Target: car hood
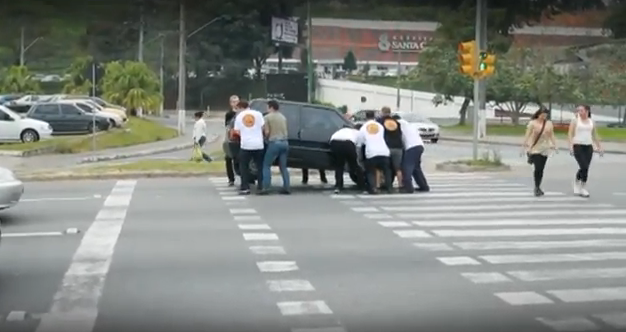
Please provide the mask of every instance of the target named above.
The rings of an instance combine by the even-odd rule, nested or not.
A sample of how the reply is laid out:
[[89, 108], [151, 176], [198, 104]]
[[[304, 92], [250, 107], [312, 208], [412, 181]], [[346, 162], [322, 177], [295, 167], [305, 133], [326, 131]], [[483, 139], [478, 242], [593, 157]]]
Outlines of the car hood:
[[439, 128], [439, 126], [437, 124], [431, 123], [417, 122], [413, 122], [410, 124], [419, 129], [429, 129], [438, 130]]
[[47, 128], [50, 125], [47, 122], [31, 118], [25, 117], [20, 120], [21, 124], [26, 126], [33, 127], [42, 127], [42, 126]]

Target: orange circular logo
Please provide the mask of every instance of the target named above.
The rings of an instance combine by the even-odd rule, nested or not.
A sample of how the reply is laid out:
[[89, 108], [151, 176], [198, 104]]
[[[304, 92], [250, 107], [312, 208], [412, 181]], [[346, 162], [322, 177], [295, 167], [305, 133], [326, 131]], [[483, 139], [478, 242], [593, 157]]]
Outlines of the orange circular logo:
[[374, 123], [371, 123], [367, 125], [366, 130], [369, 134], [374, 135], [379, 133], [379, 129], [378, 124]]
[[245, 126], [249, 128], [253, 127], [254, 126], [256, 121], [255, 117], [251, 114], [247, 114], [243, 117], [242, 121], [244, 125]]
[[394, 131], [398, 129], [398, 125], [396, 121], [390, 119], [386, 119], [383, 124], [386, 129], [390, 131]]

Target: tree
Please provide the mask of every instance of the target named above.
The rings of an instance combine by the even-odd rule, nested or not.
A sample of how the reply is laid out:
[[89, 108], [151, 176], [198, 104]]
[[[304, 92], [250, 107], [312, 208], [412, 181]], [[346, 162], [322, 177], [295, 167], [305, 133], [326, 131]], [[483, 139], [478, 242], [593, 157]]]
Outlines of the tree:
[[4, 93], [16, 93], [31, 94], [38, 93], [40, 89], [38, 82], [33, 79], [27, 67], [23, 66], [12, 66], [5, 71], [2, 76], [2, 81], [1, 88]]
[[357, 60], [352, 50], [348, 51], [343, 60], [343, 69], [350, 73], [357, 69]]
[[141, 111], [146, 110], [150, 113], [157, 111], [162, 100], [159, 90], [160, 86], [159, 78], [145, 63], [132, 61], [126, 61], [124, 62], [116, 61], [107, 64], [104, 77], [101, 82], [101, 86], [104, 93], [104, 98], [112, 102], [123, 106], [130, 110], [137, 110], [139, 116], [143, 112]]
[[69, 79], [63, 88], [63, 93], [68, 94], [79, 94], [81, 95], [89, 93], [93, 85], [91, 81], [91, 75], [85, 75], [92, 61], [92, 57], [78, 57], [74, 61], [67, 70], [65, 74], [69, 75]]

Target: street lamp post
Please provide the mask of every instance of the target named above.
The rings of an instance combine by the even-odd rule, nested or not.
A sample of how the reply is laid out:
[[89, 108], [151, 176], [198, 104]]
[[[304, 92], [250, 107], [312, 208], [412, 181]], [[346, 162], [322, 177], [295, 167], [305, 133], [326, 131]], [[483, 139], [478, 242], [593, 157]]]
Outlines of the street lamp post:
[[30, 44], [26, 45], [25, 44], [25, 28], [21, 26], [20, 37], [20, 56], [19, 63], [20, 61], [20, 66], [24, 66], [25, 64], [25, 53], [26, 51], [40, 40], [42, 39], [42, 37], [38, 37], [31, 42]]

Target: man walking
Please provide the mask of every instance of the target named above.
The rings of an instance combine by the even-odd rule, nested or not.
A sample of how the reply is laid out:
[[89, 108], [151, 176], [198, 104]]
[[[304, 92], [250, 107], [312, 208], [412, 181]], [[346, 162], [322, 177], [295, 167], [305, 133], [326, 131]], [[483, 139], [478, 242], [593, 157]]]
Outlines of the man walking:
[[[403, 132], [401, 126], [396, 119], [391, 116], [391, 110], [388, 106], [381, 109], [381, 117], [378, 121], [384, 126], [384, 138], [387, 145], [390, 150], [390, 155], [391, 167], [393, 172], [392, 179], [394, 174], [396, 176], [400, 185], [402, 184], [402, 171], [403, 147]], [[394, 183], [390, 183], [389, 186], [392, 187]]]
[[237, 106], [239, 111], [234, 122], [234, 135], [239, 136], [240, 142], [240, 150], [238, 155], [241, 178], [240, 194], [245, 195], [250, 194], [250, 181], [252, 176], [250, 168], [250, 162], [254, 163], [257, 170], [257, 191], [262, 192], [262, 171], [264, 155], [264, 143], [263, 128], [265, 123], [263, 116], [259, 111], [250, 109], [248, 102], [244, 100], [240, 100]]
[[384, 139], [384, 126], [375, 120], [375, 113], [372, 111], [366, 111], [366, 121], [359, 131], [357, 142], [357, 147], [365, 146], [365, 165], [367, 174], [368, 190], [369, 194], [376, 194], [379, 183], [377, 183], [377, 172], [383, 172], [385, 184], [384, 189], [391, 194], [392, 173], [390, 167], [390, 151]]
[[196, 112], [194, 115], [195, 120], [193, 131], [193, 137], [195, 148], [201, 149], [202, 153], [202, 157], [205, 161], [210, 162], [212, 161], [212, 158], [205, 153], [202, 148], [206, 142], [206, 123], [203, 118], [205, 112]]
[[268, 113], [264, 118], [264, 132], [267, 139], [268, 143], [263, 162], [262, 175], [263, 182], [262, 186], [263, 190], [259, 194], [264, 195], [268, 194], [271, 184], [271, 167], [275, 160], [278, 159], [278, 163], [282, 178], [283, 183], [283, 187], [280, 194], [290, 194], [290, 177], [287, 165], [288, 149], [289, 151], [287, 120], [285, 116], [279, 112], [279, 104], [274, 100], [270, 100], [267, 104]]
[[402, 192], [409, 193], [413, 193], [415, 190], [413, 184], [413, 179], [418, 187], [417, 191], [422, 192], [428, 192], [430, 189], [421, 167], [421, 158], [424, 151], [424, 146], [422, 138], [417, 130], [411, 130], [410, 125], [407, 121], [397, 117], [397, 121], [404, 130], [402, 132], [404, 147], [405, 148], [404, 155], [402, 162], [403, 183], [402, 188]]
[[225, 117], [226, 138], [225, 138], [223, 146], [223, 150], [225, 155], [225, 166], [228, 179], [229, 183], [229, 186], [234, 186], [235, 178], [235, 174], [240, 172], [238, 170], [238, 165], [236, 159], [230, 146], [230, 140], [228, 135], [228, 131], [232, 128], [234, 119], [236, 115], [236, 108], [240, 98], [236, 95], [232, 95], [229, 100], [230, 104], [230, 109], [226, 112]]
[[333, 134], [330, 139], [330, 150], [335, 162], [335, 194], [338, 194], [344, 190], [344, 185], [343, 176], [346, 163], [348, 164], [350, 172], [356, 175], [358, 190], [364, 190], [365, 186], [363, 177], [363, 173], [358, 163], [358, 159], [356, 143], [359, 135], [359, 131], [348, 126], [345, 126]]

